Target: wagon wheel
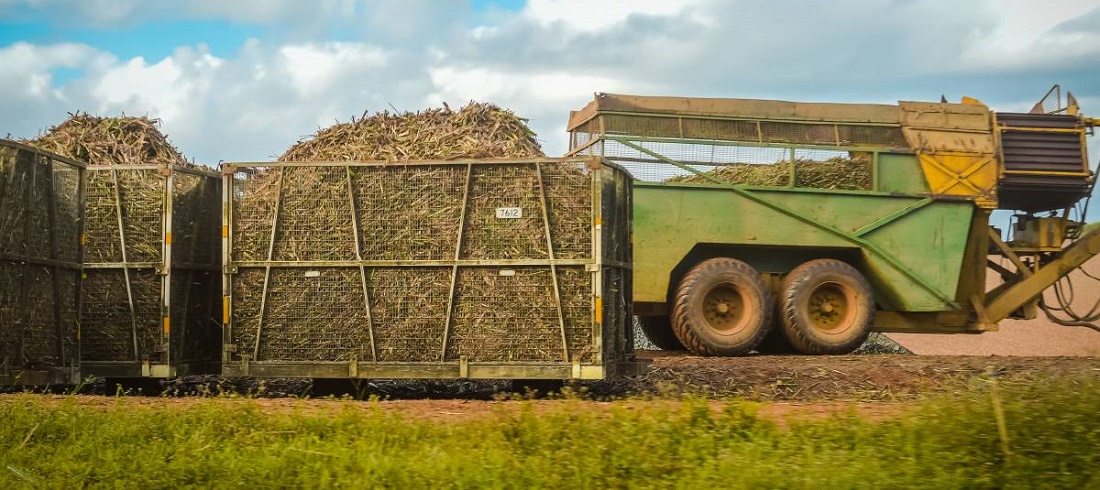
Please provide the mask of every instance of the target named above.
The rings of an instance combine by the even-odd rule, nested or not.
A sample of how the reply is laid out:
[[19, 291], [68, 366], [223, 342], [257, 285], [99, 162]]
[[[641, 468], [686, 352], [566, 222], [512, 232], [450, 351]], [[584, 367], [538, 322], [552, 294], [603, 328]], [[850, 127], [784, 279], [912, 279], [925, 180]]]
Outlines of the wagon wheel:
[[669, 317], [665, 316], [639, 316], [639, 322], [642, 332], [649, 341], [661, 350], [683, 350], [684, 346], [676, 336], [672, 328]]
[[858, 348], [865, 341], [871, 330], [874, 313], [873, 299], [869, 283], [854, 267], [841, 261], [832, 259], [817, 259], [802, 264], [790, 272], [782, 281], [780, 307], [783, 332], [794, 348], [805, 354], [846, 354]]
[[684, 346], [696, 354], [720, 356], [734, 356], [746, 354], [757, 347], [769, 329], [771, 320], [770, 292], [758, 273], [746, 263], [730, 258], [716, 258], [702, 262], [689, 271], [680, 282], [674, 298], [672, 327], [676, 336]]

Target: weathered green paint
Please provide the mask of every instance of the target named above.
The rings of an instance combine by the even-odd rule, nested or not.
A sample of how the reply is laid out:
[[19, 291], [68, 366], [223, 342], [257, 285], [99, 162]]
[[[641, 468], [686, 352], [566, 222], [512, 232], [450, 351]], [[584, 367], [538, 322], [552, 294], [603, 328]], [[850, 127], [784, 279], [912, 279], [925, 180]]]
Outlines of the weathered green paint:
[[[903, 311], [938, 311], [951, 310], [973, 210], [972, 203], [940, 201], [914, 206], [924, 200], [919, 196], [894, 196], [877, 193], [815, 191], [811, 189], [753, 188], [750, 193], [755, 199], [729, 186], [687, 186], [637, 182], [635, 186], [634, 216], [635, 258], [634, 301], [665, 303], [673, 271], [698, 245], [755, 248], [766, 247], [804, 257], [807, 249], [818, 250], [822, 257], [845, 253], [857, 257], [876, 290], [881, 305]], [[775, 267], [788, 267], [782, 260], [762, 260], [757, 257], [771, 255], [747, 253], [745, 259], [763, 272], [786, 272]], [[870, 224], [863, 237], [854, 237], [854, 233]], [[797, 214], [798, 220], [783, 211]]]
[[876, 166], [876, 190], [893, 193], [916, 194], [929, 194], [930, 192], [924, 173], [916, 156], [912, 154], [888, 153], [880, 153]]

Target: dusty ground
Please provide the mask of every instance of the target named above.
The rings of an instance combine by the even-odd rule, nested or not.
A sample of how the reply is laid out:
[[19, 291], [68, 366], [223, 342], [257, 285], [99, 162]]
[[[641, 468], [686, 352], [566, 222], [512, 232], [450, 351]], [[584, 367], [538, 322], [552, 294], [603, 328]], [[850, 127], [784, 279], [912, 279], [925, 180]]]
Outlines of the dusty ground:
[[659, 351], [641, 352], [640, 358], [652, 360], [650, 372], [624, 381], [625, 392], [669, 394], [696, 393], [711, 397], [736, 396], [757, 400], [806, 401], [859, 400], [905, 400], [920, 394], [964, 389], [985, 379], [997, 378], [1003, 382], [1029, 381], [1061, 377], [1070, 374], [1100, 377], [1100, 357], [917, 356], [907, 355], [819, 356], [754, 356], [739, 358], [703, 358]]
[[[1010, 356], [1087, 356], [1100, 357], [1100, 331], [1082, 327], [1068, 327], [1049, 321], [1041, 312], [1039, 318], [1030, 321], [1016, 320], [1007, 320], [1000, 322], [1000, 331], [975, 334], [944, 335], [940, 334], [888, 334], [894, 340], [917, 355], [987, 355]], [[1070, 274], [1075, 294], [1072, 303], [1075, 310], [1085, 314], [1100, 301], [1100, 283], [1078, 271]], [[1100, 260], [1093, 259], [1082, 267], [1094, 276], [1100, 277]], [[1052, 304], [1056, 304], [1054, 295], [1048, 291], [1047, 300]]]
[[[918, 395], [964, 391], [996, 379], [1002, 383], [1035, 382], [1069, 375], [1100, 378], [1100, 358], [1086, 357], [925, 356], [899, 355], [830, 356], [754, 356], [738, 358], [704, 358], [663, 351], [642, 351], [639, 356], [650, 364], [647, 373], [610, 382], [581, 383], [569, 387], [583, 396], [569, 399], [544, 399], [525, 404], [508, 394], [508, 385], [498, 382], [414, 382], [374, 381], [361, 383], [354, 394], [363, 398], [375, 397], [373, 401], [288, 397], [301, 394], [302, 385], [289, 385], [261, 393], [267, 396], [246, 401], [226, 399], [224, 403], [253, 403], [266, 413], [329, 413], [339, 410], [380, 410], [408, 418], [439, 421], [464, 421], [493, 416], [513, 416], [525, 405], [539, 413], [578, 409], [608, 412], [614, 407], [630, 410], [645, 410], [660, 406], [673, 406], [681, 396], [705, 396], [715, 411], [744, 398], [758, 403], [759, 415], [782, 425], [794, 420], [824, 417], [842, 412], [873, 420], [888, 418], [903, 413]], [[129, 396], [77, 395], [76, 399], [85, 406], [107, 410], [169, 405], [181, 410], [203, 401], [197, 396]], [[41, 399], [58, 403], [74, 395], [46, 394]], [[0, 404], [6, 401], [20, 395], [0, 395]], [[223, 383], [222, 390], [241, 388]], [[184, 394], [195, 394], [197, 390], [179, 390]], [[244, 390], [254, 392], [255, 384]]]

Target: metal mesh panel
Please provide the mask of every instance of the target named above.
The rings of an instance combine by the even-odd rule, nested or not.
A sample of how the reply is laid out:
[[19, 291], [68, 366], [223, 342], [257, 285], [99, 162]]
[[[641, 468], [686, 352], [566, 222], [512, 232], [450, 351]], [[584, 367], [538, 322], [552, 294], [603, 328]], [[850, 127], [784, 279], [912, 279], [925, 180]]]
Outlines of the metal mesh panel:
[[653, 154], [690, 167], [700, 172], [708, 172], [713, 171], [724, 165], [735, 164], [769, 164], [790, 159], [790, 150], [783, 148], [708, 145], [690, 142], [632, 142], [648, 151], [649, 153], [631, 147], [619, 141], [607, 140], [603, 146], [604, 157], [624, 167], [638, 180], [656, 182], [662, 182], [677, 177], [694, 175], [693, 173], [664, 161]]
[[[473, 169], [468, 200], [465, 233], [461, 257], [471, 259], [501, 259], [544, 258], [548, 255], [539, 189], [539, 178], [534, 165], [480, 165]], [[497, 217], [497, 210], [503, 208], [518, 208], [522, 211], [519, 217], [504, 219]]]
[[604, 235], [602, 251], [604, 261], [612, 266], [603, 267], [601, 290], [603, 301], [603, 363], [612, 369], [616, 361], [633, 361], [632, 294], [632, 275], [628, 267], [632, 262], [632, 250], [630, 239], [632, 235], [632, 186], [628, 179], [618, 173], [606, 172], [603, 181], [603, 195], [615, 195], [616, 199], [603, 199], [601, 210], [602, 221], [606, 224], [602, 229]]
[[232, 238], [233, 242], [232, 259], [236, 261], [249, 261], [266, 260], [268, 256], [268, 248], [271, 243], [271, 230], [277, 205], [280, 181], [279, 169], [264, 168], [253, 171], [243, 171], [235, 173], [232, 180], [233, 186], [231, 196], [234, 201], [232, 209]]
[[908, 148], [908, 144], [901, 129], [897, 127], [864, 126], [852, 125], [838, 125], [838, 132], [841, 145], [872, 146], [883, 146], [895, 148]]
[[221, 205], [220, 180], [207, 176], [203, 176], [177, 171], [173, 176], [173, 201], [172, 228], [175, 239], [172, 244], [173, 261], [180, 265], [202, 264], [215, 267], [220, 265], [220, 240]]
[[598, 135], [601, 119], [605, 135], [657, 138], [680, 138], [685, 139], [780, 143], [835, 146], [868, 146], [904, 148], [908, 145], [899, 126], [873, 126], [853, 124], [717, 118], [646, 115], [601, 114], [573, 130], [575, 137], [571, 140], [572, 148], [578, 148]]
[[51, 254], [50, 222], [48, 216], [50, 201], [54, 196], [50, 184], [50, 175], [44, 159], [36, 156], [33, 152], [4, 147], [4, 154], [0, 156], [6, 162], [3, 185], [0, 195], [3, 199], [3, 206], [0, 210], [0, 229], [3, 233], [0, 251], [27, 257], [49, 258]]
[[603, 288], [605, 301], [604, 306], [604, 323], [610, 327], [603, 337], [604, 350], [606, 357], [604, 361], [609, 364], [615, 361], [630, 360], [630, 354], [633, 350], [633, 333], [631, 309], [629, 305], [631, 291], [629, 283], [630, 279], [622, 268], [604, 268], [604, 283]]
[[548, 213], [555, 257], [561, 259], [580, 259], [592, 257], [592, 239], [591, 235], [592, 219], [592, 190], [588, 171], [582, 164], [565, 164], [557, 165], [542, 165], [542, 177], [546, 187]]
[[8, 359], [0, 358], [0, 362], [6, 361], [13, 364], [17, 363], [19, 358], [20, 340], [25, 322], [24, 311], [21, 307], [22, 265], [16, 262], [0, 261], [0, 355]]
[[836, 130], [834, 125], [812, 124], [799, 124], [775, 122], [760, 122], [760, 131], [763, 142], [782, 143], [795, 143], [829, 145], [835, 145], [837, 141], [836, 136]]
[[71, 360], [66, 353], [76, 353], [76, 301], [75, 294], [80, 272], [6, 261], [0, 261], [0, 362], [7, 361], [11, 367], [24, 367], [63, 366]]
[[571, 149], [576, 149], [584, 147], [594, 140], [599, 136], [598, 125], [596, 120], [591, 120], [571, 131], [570, 146]]
[[662, 137], [682, 137], [680, 122], [679, 118], [622, 115], [616, 114], [607, 114], [601, 116], [606, 134], [613, 135], [617, 134], [639, 136]]
[[[453, 362], [464, 356], [471, 362], [565, 362], [565, 348], [571, 358], [593, 363], [600, 346], [593, 343], [597, 326], [593, 325], [594, 274], [581, 265], [557, 266], [561, 315], [549, 264], [548, 229], [557, 260], [593, 260], [593, 173], [585, 162], [506, 163], [313, 166], [309, 164], [243, 168], [233, 174], [232, 260], [250, 262], [231, 266], [231, 360], [238, 361], [248, 354], [252, 361], [331, 362], [365, 361], [419, 363]], [[291, 256], [275, 254], [276, 262], [267, 262], [267, 249], [286, 250], [285, 242], [298, 236], [299, 250], [326, 250], [326, 255], [298, 261], [296, 268], [284, 266]], [[599, 171], [619, 177], [599, 199], [613, 199], [630, 190], [622, 173], [605, 168]], [[629, 246], [629, 230], [606, 235], [622, 242], [610, 246], [620, 257]], [[625, 218], [629, 203], [609, 205], [615, 220]], [[497, 217], [501, 208], [520, 208], [519, 217]], [[535, 261], [530, 264], [501, 265], [493, 262], [509, 260]], [[287, 194], [290, 187], [314, 189], [311, 193]], [[355, 255], [355, 230], [360, 238], [361, 259]], [[445, 354], [444, 339], [448, 323], [448, 306], [452, 306]], [[272, 269], [265, 296], [265, 272], [269, 264]], [[458, 262], [450, 265], [461, 242]], [[370, 261], [399, 261], [400, 266]], [[476, 265], [461, 263], [470, 260], [482, 261]]]
[[448, 359], [454, 360], [463, 354], [471, 361], [564, 361], [562, 333], [557, 310], [550, 268], [525, 267], [512, 269], [488, 268], [468, 268], [459, 270], [458, 284], [455, 296], [454, 317], [451, 340], [448, 345]]
[[[372, 319], [374, 320], [378, 360], [385, 362], [425, 362], [438, 361], [441, 357], [451, 274], [451, 268], [383, 268], [372, 270], [369, 274]], [[362, 359], [370, 359], [369, 349], [362, 353]]]
[[83, 230], [82, 210], [78, 199], [81, 189], [81, 177], [83, 170], [77, 167], [54, 163], [54, 189], [60, 201], [55, 207], [56, 216], [55, 221], [58, 259], [63, 261], [77, 263], [82, 261], [80, 242], [80, 236]]
[[31, 179], [26, 189], [29, 193], [26, 210], [26, 218], [23, 239], [22, 253], [33, 256], [42, 257], [52, 257], [53, 244], [50, 211], [51, 201], [54, 197], [52, 185], [52, 175], [44, 157], [31, 157], [30, 171], [25, 175]]
[[872, 159], [870, 154], [853, 154], [843, 151], [817, 150], [804, 150], [800, 149], [795, 151], [796, 161], [796, 186], [808, 188], [824, 188], [836, 190], [873, 190]]
[[[87, 269], [82, 285], [81, 358], [86, 361], [135, 361], [142, 356], [151, 357], [154, 347], [161, 345], [162, 334], [160, 311], [160, 277], [151, 269], [133, 269], [130, 274], [134, 310], [132, 315], [124, 276], [119, 269]], [[135, 330], [138, 351], [135, 355]]]
[[79, 265], [80, 255], [79, 236], [81, 232], [81, 167], [9, 141], [0, 143], [0, 256], [0, 336], [0, 370], [41, 369], [51, 367], [70, 367], [75, 362], [77, 318], [77, 293], [80, 281]]
[[355, 179], [363, 258], [370, 260], [442, 260], [454, 257], [466, 179], [466, 166], [414, 167], [396, 166], [383, 168], [353, 169]]
[[62, 365], [69, 361], [62, 357], [62, 352], [75, 353], [77, 317], [76, 306], [76, 295], [79, 272], [74, 270], [54, 269], [47, 267], [28, 267], [25, 271], [28, 275], [26, 282], [28, 302], [26, 306], [28, 319], [27, 327], [23, 333], [23, 344], [24, 358], [32, 364], [43, 365]]
[[[360, 354], [365, 346], [369, 346], [369, 330], [363, 298], [359, 268], [330, 268], [307, 270], [300, 268], [285, 268], [271, 270], [267, 304], [264, 312], [257, 359], [289, 359], [305, 361], [347, 361]], [[262, 279], [257, 291], [263, 290]], [[247, 346], [252, 349], [254, 342]]]
[[220, 278], [216, 272], [191, 269], [177, 269], [172, 276], [171, 292], [172, 296], [171, 321], [171, 359], [180, 363], [216, 361], [220, 357], [221, 333], [220, 325], [217, 319], [220, 315], [221, 289]]
[[[82, 359], [91, 362], [137, 362], [143, 359], [157, 364], [166, 363], [179, 367], [181, 363], [214, 360], [220, 350], [220, 336], [216, 334], [219, 313], [220, 281], [216, 280], [220, 262], [221, 185], [219, 176], [189, 168], [94, 168], [89, 173], [87, 210], [88, 224], [87, 276], [82, 293]], [[166, 230], [164, 223], [171, 216], [171, 269], [163, 256]], [[170, 336], [165, 339], [164, 304], [168, 306]], [[163, 275], [168, 275], [169, 287], [163, 288]], [[171, 207], [167, 195], [169, 180], [171, 184]], [[124, 233], [119, 234], [119, 222]]]
[[351, 205], [346, 170], [339, 167], [289, 168], [280, 169], [282, 181], [281, 204], [274, 251], [274, 260], [295, 261], [328, 260], [355, 257], [355, 245]]
[[[116, 170], [93, 168], [88, 169], [86, 212], [86, 227], [85, 262], [92, 263], [155, 262], [161, 261], [166, 177], [157, 170], [135, 169]], [[125, 243], [126, 257], [122, 257], [123, 243]], [[123, 232], [119, 232], [120, 220]]]
[[[576, 360], [587, 363], [595, 362], [596, 347], [593, 339], [594, 329], [592, 324], [593, 308], [591, 301], [593, 291], [592, 279], [594, 275], [581, 267], [559, 267], [557, 271], [561, 296], [563, 315], [565, 322], [566, 337], [569, 349], [569, 361]], [[604, 323], [614, 328], [612, 323]]]
[[760, 129], [755, 121], [726, 120], [716, 119], [684, 119], [682, 122], [684, 137], [694, 139], [724, 139], [742, 141], [759, 141], [761, 137], [759, 131]]

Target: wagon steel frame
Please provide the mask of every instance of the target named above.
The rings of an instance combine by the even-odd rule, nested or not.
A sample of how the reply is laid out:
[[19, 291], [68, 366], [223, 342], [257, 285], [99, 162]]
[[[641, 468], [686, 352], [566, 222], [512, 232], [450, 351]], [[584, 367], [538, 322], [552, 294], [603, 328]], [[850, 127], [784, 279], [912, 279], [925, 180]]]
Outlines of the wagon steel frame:
[[[524, 159], [458, 160], [401, 162], [399, 166], [451, 166], [465, 169], [465, 185], [452, 258], [443, 260], [377, 260], [365, 257], [361, 246], [355, 194], [348, 194], [356, 243], [354, 260], [274, 260], [275, 237], [283, 201], [282, 177], [278, 185], [278, 197], [272, 217], [266, 260], [235, 260], [234, 183], [237, 173], [259, 168], [269, 171], [303, 167], [346, 168], [350, 192], [353, 168], [393, 167], [391, 162], [236, 162], [223, 164], [223, 211], [222, 246], [224, 275], [222, 375], [228, 376], [340, 378], [503, 379], [597, 379], [638, 370], [632, 351], [629, 304], [631, 260], [629, 246], [620, 246], [613, 251], [604, 249], [607, 237], [629, 236], [631, 196], [627, 173], [612, 163], [590, 158], [554, 159]], [[562, 359], [571, 359], [557, 274], [560, 266], [582, 267], [592, 275], [590, 323], [594, 356], [593, 362], [583, 362], [575, 357], [569, 362], [476, 362], [463, 357], [447, 360], [447, 348], [454, 321], [453, 316], [459, 272], [468, 267], [544, 267], [549, 269], [554, 286], [553, 293], [561, 335]], [[273, 268], [338, 268], [358, 268], [362, 290], [362, 304], [369, 334], [371, 360], [354, 358], [347, 362], [295, 361], [259, 359], [264, 316], [269, 306], [269, 287]], [[540, 206], [547, 256], [540, 259], [462, 259], [461, 254], [473, 171], [481, 165], [534, 165], [539, 176]], [[448, 270], [450, 279], [445, 318], [438, 362], [379, 362], [375, 344], [375, 327], [366, 271], [378, 267]], [[591, 171], [591, 258], [565, 259], [557, 257], [551, 234], [543, 166], [564, 163], [584, 163]], [[234, 276], [246, 269], [263, 269], [264, 275], [259, 314], [261, 319], [254, 346], [236, 345], [234, 341]], [[615, 185], [626, 208], [612, 216], [604, 216], [604, 208], [611, 196], [605, 196], [604, 185]], [[605, 291], [612, 276], [617, 276], [624, 291]], [[609, 347], [617, 340], [630, 345]], [[609, 219], [613, 230], [603, 223]]]
[[[129, 310], [132, 359], [102, 360], [83, 360], [84, 374], [110, 378], [169, 378], [190, 374], [217, 373], [217, 359], [202, 361], [183, 361], [173, 358], [172, 331], [172, 315], [182, 315], [181, 327], [185, 329], [190, 315], [202, 312], [191, 312], [191, 287], [184, 292], [186, 309], [175, 311], [172, 300], [177, 292], [173, 291], [172, 282], [177, 274], [186, 274], [189, 286], [198, 270], [216, 273], [220, 268], [216, 262], [200, 263], [195, 260], [199, 238], [203, 232], [200, 220], [196, 220], [191, 230], [175, 230], [174, 215], [177, 204], [174, 189], [178, 173], [198, 177], [200, 192], [210, 185], [220, 185], [220, 176], [216, 171], [177, 165], [144, 164], [140, 165], [125, 165], [114, 164], [89, 166], [88, 172], [110, 172], [115, 216], [118, 229], [117, 239], [120, 246], [121, 261], [84, 262], [84, 269], [91, 271], [117, 272], [122, 274], [126, 293], [126, 306]], [[119, 175], [124, 172], [155, 171], [163, 180], [161, 199], [161, 230], [159, 242], [160, 261], [133, 261], [128, 255], [128, 242]], [[163, 355], [161, 359], [153, 360], [142, 354], [138, 344], [139, 332], [138, 304], [145, 298], [138, 298], [134, 291], [133, 274], [137, 271], [151, 271], [159, 276], [160, 340], [154, 349]], [[179, 235], [190, 241], [190, 260], [180, 261], [173, 260], [173, 241]], [[216, 307], [212, 302], [205, 314], [211, 318], [216, 318]], [[220, 212], [215, 211], [209, 219], [216, 220]], [[211, 200], [215, 206], [220, 205], [220, 200]], [[215, 252], [209, 256], [215, 258], [221, 255]], [[211, 281], [216, 287], [220, 282]]]
[[[46, 212], [49, 246], [48, 256], [0, 251], [0, 268], [16, 271], [20, 279], [19, 298], [16, 306], [21, 315], [15, 320], [0, 318], [0, 335], [6, 328], [21, 327], [15, 352], [0, 352], [0, 385], [39, 386], [53, 384], [74, 384], [80, 381], [79, 354], [79, 320], [77, 314], [80, 308], [81, 259], [83, 240], [83, 200], [86, 175], [83, 163], [3, 138], [0, 147], [15, 150], [17, 154], [28, 154], [35, 160], [45, 159], [48, 195]], [[31, 272], [36, 266], [50, 270], [52, 301], [52, 313], [51, 317], [54, 363], [30, 366], [24, 364], [25, 353], [23, 341], [32, 322], [33, 309], [30, 305]], [[29, 211], [23, 218], [23, 240], [29, 240], [33, 223], [29, 213], [36, 197], [36, 176], [33, 165], [40, 165], [34, 160], [21, 204]], [[59, 236], [59, 208], [62, 199], [68, 200], [76, 219], [74, 225], [76, 234], [68, 237]], [[56, 173], [59, 165], [77, 170], [76, 189], [58, 189]], [[0, 206], [16, 206], [11, 201], [17, 197], [4, 194], [14, 181], [16, 171], [12, 169], [7, 176], [8, 182], [0, 186]], [[63, 269], [73, 275], [73, 288], [68, 294], [72, 301], [65, 304], [61, 277]], [[60, 240], [72, 241], [74, 255], [67, 260], [61, 256]], [[66, 325], [63, 310], [69, 308], [73, 315], [71, 324]], [[72, 190], [74, 194], [62, 194]]]

